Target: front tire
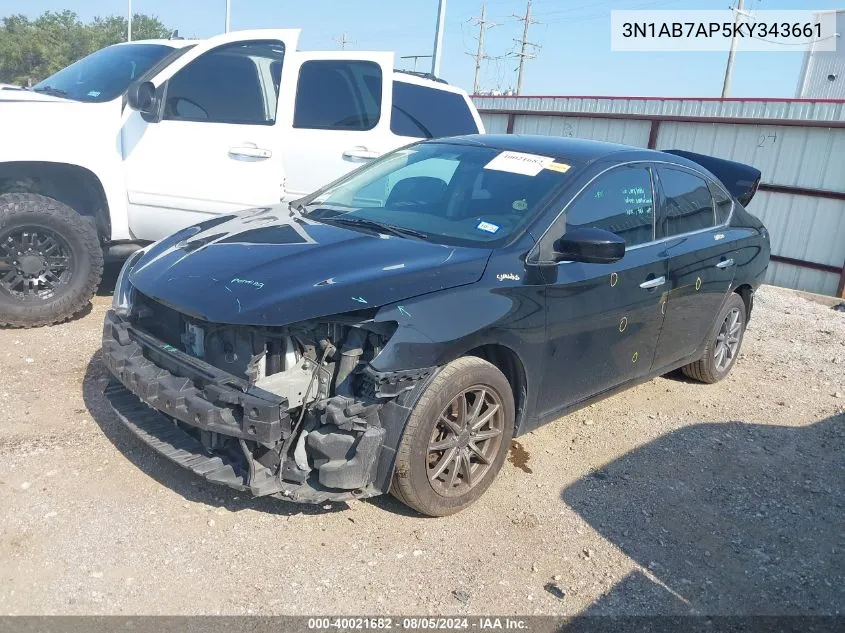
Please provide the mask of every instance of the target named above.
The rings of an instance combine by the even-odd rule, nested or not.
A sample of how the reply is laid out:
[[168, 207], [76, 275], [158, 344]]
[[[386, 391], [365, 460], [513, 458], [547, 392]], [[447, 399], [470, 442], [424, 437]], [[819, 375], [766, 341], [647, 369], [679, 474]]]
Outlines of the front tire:
[[103, 272], [103, 255], [96, 230], [91, 222], [66, 205], [54, 199], [34, 193], [7, 193], [0, 196], [0, 325], [16, 327], [33, 327], [57, 323], [67, 320], [86, 307], [98, 287]]
[[476, 501], [490, 485], [502, 466], [514, 431], [514, 401], [510, 385], [502, 372], [484, 359], [469, 356], [458, 359], [445, 366], [423, 393], [410, 416], [396, 457], [396, 467], [390, 494], [420, 513], [431, 516], [444, 516], [458, 512]]
[[701, 359], [682, 368], [683, 373], [690, 378], [704, 383], [711, 384], [719, 381], [726, 377], [735, 363], [739, 354], [747, 321], [746, 307], [742, 297], [733, 292], [721, 310], [714, 327], [708, 335], [708, 340], [703, 355]]

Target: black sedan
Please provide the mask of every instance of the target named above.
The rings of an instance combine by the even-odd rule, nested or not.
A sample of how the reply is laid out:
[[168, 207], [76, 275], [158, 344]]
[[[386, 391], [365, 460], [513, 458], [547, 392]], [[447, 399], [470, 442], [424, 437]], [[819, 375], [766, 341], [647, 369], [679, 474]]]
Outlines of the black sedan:
[[365, 497], [389, 491], [422, 514], [445, 515], [467, 507], [487, 489], [504, 462], [511, 438], [599, 399], [678, 368], [702, 383], [722, 380], [736, 361], [757, 288], [769, 263], [769, 237], [764, 225], [744, 208], [756, 190], [761, 172], [741, 164], [683, 152], [661, 152], [573, 139], [490, 135], [423, 142], [389, 154], [301, 200], [214, 219], [179, 232], [132, 256], [122, 271], [104, 329], [103, 358], [115, 378], [106, 393], [123, 422], [154, 449], [211, 481], [254, 493], [313, 503]]

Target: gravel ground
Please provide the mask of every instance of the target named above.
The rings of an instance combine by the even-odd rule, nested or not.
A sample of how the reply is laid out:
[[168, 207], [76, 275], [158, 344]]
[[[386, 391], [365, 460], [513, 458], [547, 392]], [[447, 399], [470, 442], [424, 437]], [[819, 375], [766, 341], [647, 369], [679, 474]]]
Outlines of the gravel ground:
[[760, 291], [740, 361], [727, 381], [707, 387], [673, 376], [658, 379], [570, 415], [519, 439], [496, 483], [476, 505], [455, 516], [437, 520], [417, 517], [389, 497], [316, 508], [269, 499], [255, 500], [203, 482], [148, 450], [116, 421], [101, 393], [107, 377], [98, 357], [101, 323], [110, 298], [96, 297], [90, 314], [64, 325], [30, 331], [0, 330], [0, 569], [0, 613], [9, 614], [377, 614], [456, 614], [699, 613], [730, 614], [845, 613], [845, 459], [845, 315], [786, 290], [766, 287]]

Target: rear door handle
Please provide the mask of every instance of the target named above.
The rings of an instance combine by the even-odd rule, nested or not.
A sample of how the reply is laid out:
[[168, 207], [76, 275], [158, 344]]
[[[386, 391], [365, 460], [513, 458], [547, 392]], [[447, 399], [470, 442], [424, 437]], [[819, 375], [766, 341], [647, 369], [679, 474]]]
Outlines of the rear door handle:
[[661, 276], [653, 279], [648, 280], [640, 284], [640, 288], [647, 289], [652, 289], [664, 285], [666, 281], [665, 276]]
[[343, 153], [344, 158], [355, 160], [371, 160], [379, 157], [381, 152], [374, 151], [362, 146], [358, 146], [353, 148], [345, 150]]
[[272, 150], [257, 147], [254, 143], [247, 143], [240, 146], [230, 147], [228, 151], [229, 155], [233, 157], [242, 157], [262, 160], [270, 158], [272, 155]]
[[724, 269], [734, 265], [734, 260], [731, 258], [719, 262], [715, 266], [720, 269]]

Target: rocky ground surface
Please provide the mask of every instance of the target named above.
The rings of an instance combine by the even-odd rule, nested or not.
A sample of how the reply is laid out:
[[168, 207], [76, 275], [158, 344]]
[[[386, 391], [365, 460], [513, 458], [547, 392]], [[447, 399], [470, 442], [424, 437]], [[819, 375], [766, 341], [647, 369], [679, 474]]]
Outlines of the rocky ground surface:
[[819, 613], [845, 612], [845, 314], [782, 289], [761, 289], [740, 360], [729, 379], [708, 387], [674, 376], [660, 378], [561, 419], [519, 439], [497, 481], [479, 503], [456, 516], [433, 520], [414, 515], [389, 497], [324, 507], [305, 507], [271, 499], [254, 500], [204, 482], [154, 454], [119, 424], [101, 394], [107, 378], [98, 356], [102, 319], [111, 298], [97, 297], [89, 314], [67, 324], [34, 330], [0, 330], [0, 614], [336, 614]]

